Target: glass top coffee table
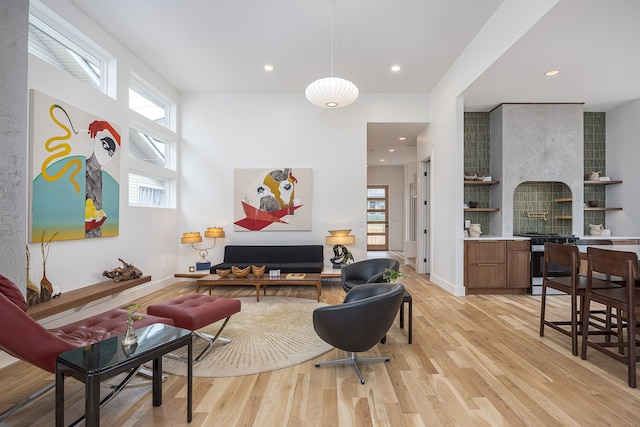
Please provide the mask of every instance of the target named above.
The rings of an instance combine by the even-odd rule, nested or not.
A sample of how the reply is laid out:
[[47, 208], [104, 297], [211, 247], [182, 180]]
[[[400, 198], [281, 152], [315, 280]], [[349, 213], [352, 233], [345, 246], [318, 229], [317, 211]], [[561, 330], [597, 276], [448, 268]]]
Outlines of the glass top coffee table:
[[100, 342], [61, 353], [56, 359], [55, 398], [56, 426], [64, 426], [64, 377], [69, 376], [85, 383], [85, 426], [99, 426], [100, 416], [100, 382], [114, 376], [137, 368], [148, 361], [153, 361], [152, 376], [152, 402], [154, 407], [162, 405], [162, 356], [184, 346], [188, 347], [187, 362], [187, 422], [192, 421], [192, 331], [163, 324], [155, 324], [136, 330], [138, 341], [137, 345], [125, 347], [121, 343], [122, 335], [112, 337]]

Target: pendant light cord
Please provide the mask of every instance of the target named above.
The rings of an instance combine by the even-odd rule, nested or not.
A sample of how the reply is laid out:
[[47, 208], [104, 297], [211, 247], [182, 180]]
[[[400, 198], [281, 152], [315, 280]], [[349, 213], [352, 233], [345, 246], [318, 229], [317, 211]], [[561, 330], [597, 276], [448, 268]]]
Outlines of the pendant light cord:
[[330, 0], [331, 4], [331, 29], [330, 27], [331, 33], [331, 39], [330, 37], [331, 42], [331, 46], [330, 51], [331, 55], [330, 64], [330, 76], [333, 77], [334, 59], [334, 43], [335, 21], [335, 0]]

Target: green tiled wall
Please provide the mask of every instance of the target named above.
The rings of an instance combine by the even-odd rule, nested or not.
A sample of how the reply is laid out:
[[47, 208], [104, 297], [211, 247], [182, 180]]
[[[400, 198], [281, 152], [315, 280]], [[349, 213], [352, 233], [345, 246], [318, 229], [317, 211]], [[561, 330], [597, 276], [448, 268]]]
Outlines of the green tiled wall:
[[[601, 112], [584, 112], [584, 168], [585, 174], [593, 171], [597, 171], [601, 172], [601, 176], [607, 176], [605, 167], [606, 165], [606, 126], [605, 113]], [[585, 185], [584, 198], [585, 202], [589, 200], [597, 200], [600, 206], [606, 206], [606, 187], [601, 185]], [[606, 226], [605, 221], [605, 211], [584, 211], [584, 234], [588, 236], [589, 232], [588, 224], [602, 224]]]
[[[490, 117], [489, 113], [464, 113], [464, 170], [466, 174], [490, 175]], [[474, 201], [478, 201], [478, 207], [489, 207], [489, 196], [490, 186], [469, 185], [464, 187], [464, 202]], [[480, 224], [484, 235], [491, 235], [489, 212], [465, 212], [464, 216], [465, 220]]]
[[[514, 192], [514, 198], [513, 231], [515, 235], [529, 232], [548, 233], [571, 234], [571, 220], [555, 219], [559, 216], [572, 216], [572, 202], [556, 202], [557, 198], [571, 198], [571, 192], [568, 186], [563, 183], [555, 182], [526, 182], [519, 185]], [[546, 220], [529, 217], [538, 212], [546, 212]]]
[[[572, 204], [568, 202], [560, 203], [554, 201], [559, 198], [571, 197], [569, 188], [562, 183], [530, 182], [521, 184], [516, 190], [514, 196], [514, 233], [533, 231], [570, 234], [572, 229], [570, 220], [556, 220], [556, 216], [570, 216]], [[471, 173], [490, 175], [490, 113], [464, 113], [464, 174]], [[598, 112], [584, 112], [584, 172], [599, 171], [606, 177], [605, 163], [606, 157], [606, 114]], [[478, 207], [489, 207], [489, 195], [491, 186], [469, 185], [464, 187], [464, 201], [478, 201]], [[585, 185], [584, 200], [597, 200], [600, 206], [606, 206], [605, 186]], [[480, 224], [485, 235], [491, 234], [490, 225], [490, 212], [465, 212], [464, 218]], [[605, 224], [605, 211], [584, 211], [584, 233], [589, 234], [588, 224]], [[528, 212], [548, 211], [547, 221], [528, 218]]]

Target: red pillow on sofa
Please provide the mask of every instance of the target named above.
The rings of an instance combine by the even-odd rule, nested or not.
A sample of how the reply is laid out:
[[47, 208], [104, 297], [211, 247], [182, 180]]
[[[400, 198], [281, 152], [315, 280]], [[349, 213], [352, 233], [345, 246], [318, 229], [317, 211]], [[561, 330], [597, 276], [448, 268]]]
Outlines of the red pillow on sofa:
[[0, 274], [0, 292], [8, 298], [12, 302], [18, 307], [22, 310], [26, 312], [27, 307], [24, 295], [21, 292], [18, 288], [12, 281]]

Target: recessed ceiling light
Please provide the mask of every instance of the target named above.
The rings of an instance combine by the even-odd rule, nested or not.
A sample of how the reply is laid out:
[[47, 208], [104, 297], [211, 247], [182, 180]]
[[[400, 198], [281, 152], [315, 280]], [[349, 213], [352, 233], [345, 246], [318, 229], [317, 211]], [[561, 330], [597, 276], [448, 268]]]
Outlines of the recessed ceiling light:
[[546, 77], [547, 76], [554, 76], [558, 74], [559, 74], [559, 70], [555, 69], [545, 72]]
[[380, 159], [380, 162], [384, 162], [387, 160], [384, 159]]
[[395, 149], [390, 149], [387, 151], [391, 152], [395, 152]]
[[391, 67], [391, 71], [396, 72], [400, 71], [400, 67], [399, 65], [395, 65]]
[[265, 65], [264, 68], [264, 70], [269, 71], [273, 71], [274, 69], [275, 68], [271, 65]]
[[406, 137], [399, 137], [399, 140], [402, 141], [406, 140]]

